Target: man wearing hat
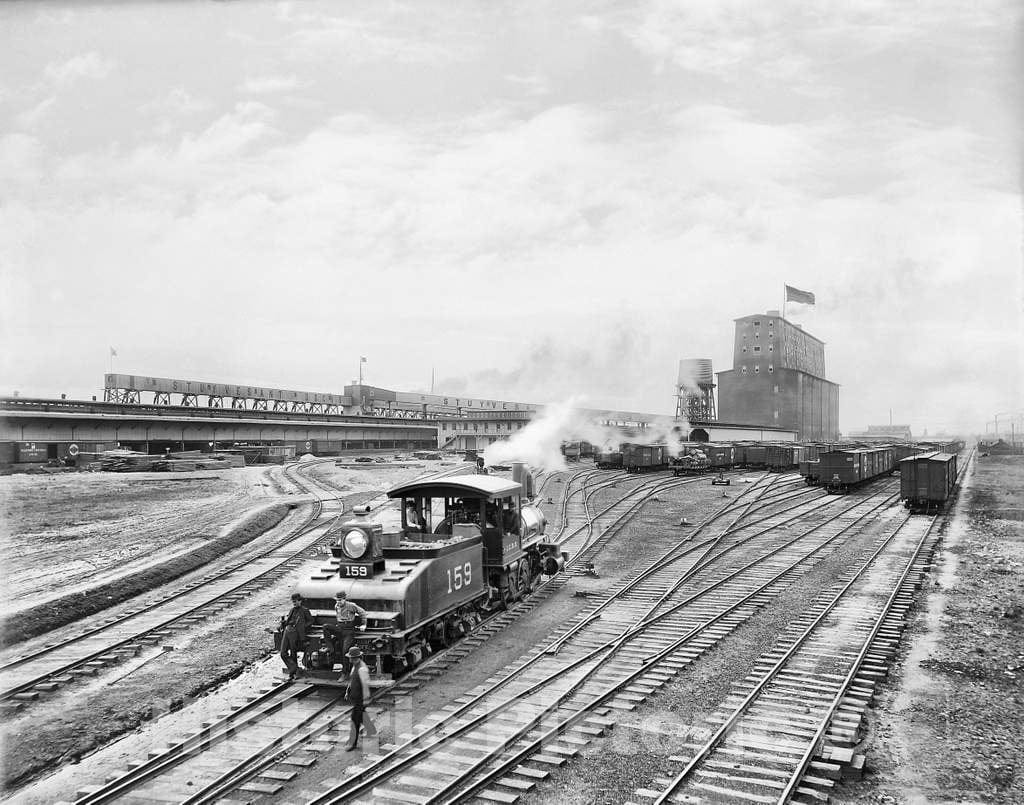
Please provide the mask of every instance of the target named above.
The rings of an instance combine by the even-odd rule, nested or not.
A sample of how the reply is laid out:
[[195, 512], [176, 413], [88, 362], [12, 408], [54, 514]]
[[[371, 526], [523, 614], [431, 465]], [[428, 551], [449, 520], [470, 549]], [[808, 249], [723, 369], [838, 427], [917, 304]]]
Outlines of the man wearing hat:
[[365, 610], [347, 599], [347, 593], [339, 590], [336, 594], [336, 624], [324, 624], [324, 631], [338, 639], [336, 641], [338, 652], [342, 657], [343, 671], [347, 676], [352, 668], [347, 652], [355, 645], [355, 633], [357, 626], [361, 631], [365, 630], [365, 626], [367, 614]]
[[313, 623], [313, 617], [308, 608], [304, 605], [301, 594], [295, 592], [291, 597], [292, 607], [288, 614], [282, 618], [282, 638], [280, 655], [289, 673], [289, 678], [293, 678], [299, 671], [297, 660], [299, 650], [305, 645], [307, 628]]
[[346, 656], [352, 667], [346, 692], [346, 698], [352, 706], [350, 736], [346, 751], [354, 751], [358, 745], [358, 739], [361, 728], [365, 727], [364, 731], [368, 740], [377, 737], [377, 729], [369, 717], [365, 715], [365, 708], [369, 701], [371, 692], [369, 674], [366, 664], [362, 659], [362, 651], [357, 647], [353, 646], [348, 651]]

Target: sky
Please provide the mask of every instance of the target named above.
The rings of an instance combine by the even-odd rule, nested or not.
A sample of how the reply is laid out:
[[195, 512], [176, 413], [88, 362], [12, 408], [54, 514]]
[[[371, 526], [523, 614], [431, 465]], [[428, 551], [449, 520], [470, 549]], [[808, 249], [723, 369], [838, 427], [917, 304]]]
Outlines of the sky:
[[672, 414], [679, 359], [712, 358], [716, 372], [731, 368], [734, 318], [781, 307], [784, 283], [815, 293], [815, 307], [790, 305], [786, 315], [826, 342], [827, 377], [841, 384], [840, 426], [845, 431], [894, 420], [921, 429], [981, 431], [995, 413], [1024, 409], [1024, 348], [1021, 210], [1022, 7], [1011, 0], [900, 2], [458, 2], [7, 2], [0, 13], [0, 394], [83, 397], [101, 393], [106, 371], [338, 393], [364, 368], [366, 383], [403, 390], [440, 392], [544, 403], [579, 397], [591, 406]]

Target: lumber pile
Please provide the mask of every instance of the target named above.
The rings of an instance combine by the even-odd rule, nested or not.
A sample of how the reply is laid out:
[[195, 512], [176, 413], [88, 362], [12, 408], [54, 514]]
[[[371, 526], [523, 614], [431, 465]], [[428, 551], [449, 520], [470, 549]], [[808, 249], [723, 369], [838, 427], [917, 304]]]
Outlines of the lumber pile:
[[159, 455], [155, 455], [123, 450], [101, 452], [98, 458], [87, 465], [87, 469], [91, 471], [120, 472], [187, 472], [199, 470], [216, 470], [244, 466], [244, 457], [238, 455], [204, 454], [199, 451], [189, 451]]

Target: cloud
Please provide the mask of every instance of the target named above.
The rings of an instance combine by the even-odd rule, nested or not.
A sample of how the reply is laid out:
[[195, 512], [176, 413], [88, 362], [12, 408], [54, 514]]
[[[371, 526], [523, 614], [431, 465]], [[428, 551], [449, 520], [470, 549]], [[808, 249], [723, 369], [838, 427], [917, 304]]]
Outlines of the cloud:
[[300, 83], [299, 78], [293, 75], [285, 76], [249, 76], [238, 86], [238, 91], [247, 94], [268, 94], [287, 91], [299, 87]]
[[56, 101], [56, 96], [49, 96], [38, 103], [30, 109], [19, 114], [16, 118], [17, 125], [24, 129], [31, 129], [37, 126], [54, 108]]
[[198, 135], [186, 135], [178, 149], [179, 156], [186, 162], [199, 163], [239, 157], [246, 149], [274, 133], [272, 122], [277, 114], [270, 107], [254, 101], [238, 102], [233, 111], [217, 119], [206, 129]]
[[80, 80], [85, 79], [99, 80], [108, 77], [116, 67], [116, 62], [112, 59], [105, 57], [94, 50], [74, 57], [62, 62], [51, 62], [44, 69], [45, 76], [54, 84], [63, 87], [69, 86]]
[[420, 30], [419, 35], [398, 33], [377, 21], [363, 20], [352, 17], [338, 17], [326, 15], [316, 15], [314, 25], [297, 29], [288, 36], [289, 56], [300, 61], [338, 60], [349, 63], [389, 62], [399, 64], [445, 64], [459, 60], [463, 48], [454, 47], [449, 41], [443, 44], [425, 38]]
[[194, 96], [181, 86], [172, 89], [165, 94], [158, 98], [147, 102], [139, 107], [140, 112], [175, 118], [182, 116], [187, 116], [208, 110], [212, 105], [210, 101]]
[[521, 90], [524, 94], [534, 97], [540, 97], [550, 94], [551, 90], [550, 81], [544, 76], [538, 73], [525, 75], [515, 74], [509, 74], [504, 77], [504, 80]]

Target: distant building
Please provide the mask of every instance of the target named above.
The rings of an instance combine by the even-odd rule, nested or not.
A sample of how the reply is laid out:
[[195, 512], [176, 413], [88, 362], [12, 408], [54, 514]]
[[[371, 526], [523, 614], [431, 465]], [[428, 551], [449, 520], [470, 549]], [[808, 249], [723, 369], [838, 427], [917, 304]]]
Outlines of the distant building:
[[913, 438], [910, 425], [872, 425], [863, 431], [855, 431], [848, 434], [850, 438], [861, 441], [876, 441], [880, 442], [899, 441], [912, 442]]
[[513, 434], [529, 424], [534, 412], [522, 410], [509, 410], [479, 411], [473, 410], [454, 417], [438, 418], [438, 448], [463, 451], [469, 449], [483, 449], [494, 442], [510, 438]]
[[837, 440], [839, 435], [838, 412], [839, 385], [825, 378], [824, 342], [804, 331], [800, 325], [787, 321], [776, 311], [736, 318], [733, 369], [718, 373], [718, 413], [721, 421], [757, 426], [780, 428], [796, 431], [800, 440]]

